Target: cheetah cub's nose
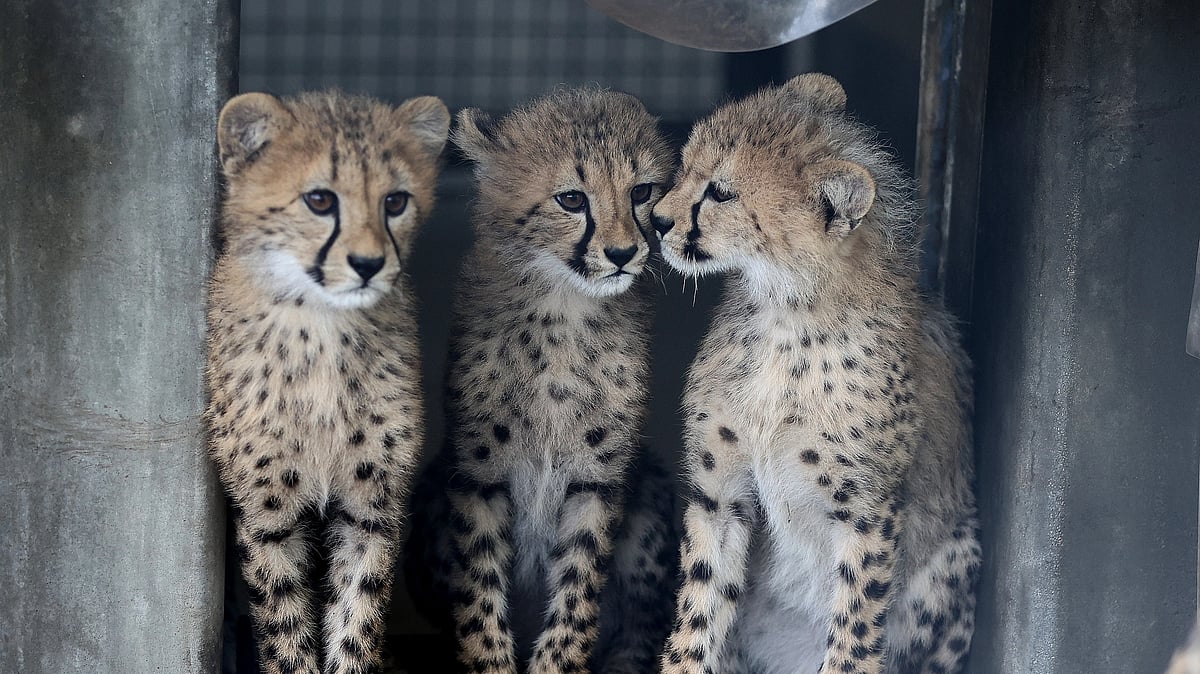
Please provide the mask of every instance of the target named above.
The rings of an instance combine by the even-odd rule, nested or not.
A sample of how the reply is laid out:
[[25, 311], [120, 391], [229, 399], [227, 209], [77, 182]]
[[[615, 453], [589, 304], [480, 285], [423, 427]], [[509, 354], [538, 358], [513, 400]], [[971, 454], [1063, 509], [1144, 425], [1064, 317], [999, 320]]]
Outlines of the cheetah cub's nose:
[[655, 230], [659, 233], [660, 237], [663, 236], [673, 228], [674, 224], [673, 219], [664, 218], [652, 212], [651, 217], [652, 224]]
[[620, 269], [634, 257], [637, 251], [637, 246], [632, 246], [625, 248], [621, 248], [609, 247], [604, 249], [605, 256], [616, 265]]
[[384, 257], [366, 257], [354, 255], [348, 255], [348, 264], [357, 272], [365, 283], [381, 270], [385, 263]]

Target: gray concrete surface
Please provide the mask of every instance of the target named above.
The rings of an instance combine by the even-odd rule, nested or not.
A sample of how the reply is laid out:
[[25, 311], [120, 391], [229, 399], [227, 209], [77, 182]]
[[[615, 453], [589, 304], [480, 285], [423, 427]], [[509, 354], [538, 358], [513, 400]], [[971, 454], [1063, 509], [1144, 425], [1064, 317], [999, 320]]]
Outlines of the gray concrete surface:
[[203, 451], [199, 416], [202, 404], [203, 285], [211, 259], [210, 242], [217, 195], [214, 148], [215, 118], [233, 83], [237, 26], [232, 2], [9, 0], [0, 23], [0, 397], [0, 671], [36, 674], [88, 673], [215, 672], [223, 581], [223, 506]]
[[1193, 2], [1104, 0], [996, 0], [994, 4], [970, 343], [977, 367], [978, 484], [986, 559], [970, 673], [1150, 674], [1164, 671], [1173, 650], [1184, 641], [1196, 611], [1198, 455], [1200, 451], [1200, 363], [1186, 355], [1184, 345], [1200, 224], [1200, 190], [1196, 189], [1200, 136], [1200, 6]]

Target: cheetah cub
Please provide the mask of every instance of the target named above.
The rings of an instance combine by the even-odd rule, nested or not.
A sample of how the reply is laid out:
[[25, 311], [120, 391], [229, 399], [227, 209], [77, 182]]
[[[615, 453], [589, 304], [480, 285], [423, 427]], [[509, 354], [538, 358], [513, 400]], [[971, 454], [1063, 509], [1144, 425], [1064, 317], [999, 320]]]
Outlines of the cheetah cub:
[[[322, 672], [364, 673], [377, 666], [401, 518], [423, 434], [414, 305], [403, 270], [416, 228], [433, 206], [438, 159], [448, 133], [449, 113], [436, 97], [415, 98], [397, 107], [329, 92], [282, 100], [257, 92], [233, 98], [221, 112], [217, 137], [228, 188], [222, 217], [226, 249], [215, 265], [209, 296], [208, 382], [211, 453], [233, 505], [238, 553], [250, 589], [263, 669], [270, 674]], [[317, 544], [328, 546], [328, 577], [310, 582]], [[314, 598], [322, 588], [328, 596], [323, 607]]]
[[973, 497], [968, 364], [946, 312], [921, 298], [914, 275], [917, 247], [910, 185], [867, 128], [845, 115], [845, 92], [832, 77], [811, 73], [724, 107], [694, 127], [674, 187], [653, 210], [665, 260], [692, 277], [723, 271], [731, 275], [723, 301], [688, 375], [685, 395], [687, 476], [691, 486], [682, 551], [684, 582], [677, 601], [678, 617], [662, 658], [664, 672], [795, 672], [932, 673], [958, 671], [973, 631], [974, 585], [980, 562]]
[[669, 477], [649, 464], [638, 444], [647, 405], [650, 282], [646, 273], [650, 212], [671, 173], [673, 158], [654, 120], [633, 96], [586, 88], [556, 92], [494, 122], [475, 109], [461, 112], [453, 140], [476, 165], [478, 196], [474, 217], [476, 242], [463, 267], [458, 287], [447, 387], [448, 443], [417, 493], [421, 506], [409, 554], [413, 591], [435, 617], [439, 612], [455, 627], [460, 665], [470, 672], [536, 672], [651, 672], [669, 627], [671, 595], [669, 561], [677, 548], [670, 536]]

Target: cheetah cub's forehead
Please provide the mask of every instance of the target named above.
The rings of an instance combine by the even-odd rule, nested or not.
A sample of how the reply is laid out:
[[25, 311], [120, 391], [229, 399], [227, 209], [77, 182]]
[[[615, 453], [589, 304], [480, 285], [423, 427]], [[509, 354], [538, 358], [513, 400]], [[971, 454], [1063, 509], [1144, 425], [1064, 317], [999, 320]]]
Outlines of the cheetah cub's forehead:
[[312, 297], [338, 309], [370, 306], [390, 291], [403, 269], [417, 224], [432, 210], [440, 154], [449, 128], [449, 113], [436, 97], [414, 98], [397, 107], [363, 97], [327, 92], [282, 99], [265, 94], [245, 94], [232, 99], [221, 112], [218, 133], [222, 165], [228, 184], [223, 212], [228, 254], [254, 275], [258, 289], [278, 297]]
[[908, 185], [888, 153], [878, 144], [872, 131], [845, 114], [846, 94], [833, 77], [809, 73], [727, 105], [696, 124], [684, 149], [683, 160], [672, 189], [654, 209], [654, 225], [662, 237], [663, 256], [675, 269], [694, 276], [730, 270], [762, 291], [794, 298], [811, 294], [819, 280], [861, 272], [865, 266], [893, 263], [906, 264], [910, 253], [897, 245], [912, 225]]
[[496, 121], [477, 109], [462, 110], [452, 139], [475, 164], [479, 196], [475, 211], [479, 238], [517, 269], [523, 270], [552, 285], [599, 298], [624, 292], [643, 269], [649, 255], [649, 213], [667, 187], [672, 169], [671, 152], [652, 115], [631, 95], [596, 89], [565, 89], [533, 102]]

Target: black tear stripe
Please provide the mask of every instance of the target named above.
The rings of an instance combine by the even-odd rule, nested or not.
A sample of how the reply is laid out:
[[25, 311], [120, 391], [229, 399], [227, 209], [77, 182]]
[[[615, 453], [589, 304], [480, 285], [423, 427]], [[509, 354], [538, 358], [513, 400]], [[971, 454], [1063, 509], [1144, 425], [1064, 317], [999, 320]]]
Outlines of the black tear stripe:
[[326, 260], [329, 251], [340, 234], [340, 211], [335, 209], [334, 214], [334, 226], [333, 231], [330, 236], [322, 246], [317, 254], [313, 265], [306, 271], [318, 285], [324, 285], [324, 274], [322, 268]]
[[581, 275], [586, 276], [587, 268], [583, 258], [587, 251], [588, 247], [596, 229], [596, 225], [590, 210], [590, 202], [585, 202], [584, 211], [586, 223], [585, 232], [579, 242], [575, 245], [573, 255], [571, 259], [567, 261], [569, 267]]
[[701, 233], [698, 223], [698, 219], [701, 207], [707, 197], [707, 195], [694, 204], [691, 209], [691, 220], [692, 226], [686, 236], [689, 243], [693, 242], [699, 238]]
[[686, 235], [686, 242], [683, 253], [693, 260], [698, 262], [702, 262], [711, 259], [711, 256], [700, 249], [696, 242], [700, 238], [701, 234], [698, 222], [699, 212], [704, 201], [709, 198], [706, 191], [705, 196], [699, 201], [692, 205], [691, 212], [692, 226]]
[[[638, 204], [634, 204], [632, 198], [630, 198], [630, 206], [631, 214], [636, 226], [643, 237], [649, 243], [649, 230], [645, 228], [638, 216], [636, 209]], [[653, 195], [653, 187], [651, 187], [651, 198]], [[649, 204], [651, 199], [647, 199], [645, 203]], [[636, 164], [635, 159], [634, 162]]]
[[[393, 246], [393, 248], [396, 254], [398, 267], [402, 261], [399, 247], [392, 231], [386, 215], [385, 213], [384, 220], [384, 228]], [[414, 209], [415, 212], [414, 216], [418, 219], [415, 221], [420, 222], [420, 214], [415, 203], [413, 201], [411, 195], [409, 198], [409, 206], [407, 207]]]

